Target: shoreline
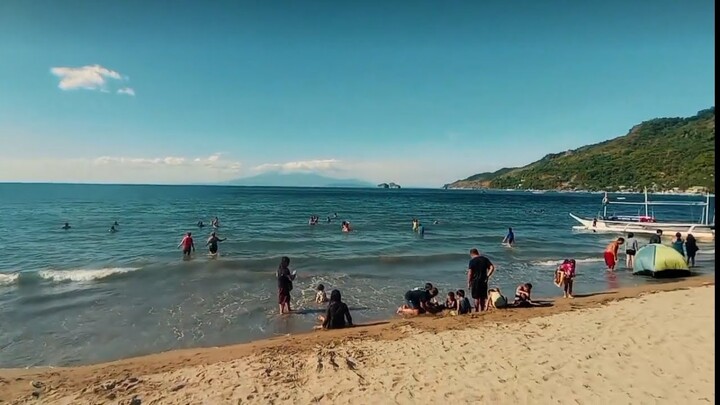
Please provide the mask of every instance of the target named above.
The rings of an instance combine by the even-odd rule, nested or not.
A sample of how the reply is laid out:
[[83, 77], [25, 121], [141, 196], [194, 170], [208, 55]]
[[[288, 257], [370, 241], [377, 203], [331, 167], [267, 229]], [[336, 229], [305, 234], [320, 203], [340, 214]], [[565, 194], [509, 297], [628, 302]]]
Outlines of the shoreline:
[[[399, 318], [359, 325], [353, 328], [318, 332], [313, 331], [258, 340], [252, 342], [216, 347], [181, 349], [89, 365], [68, 367], [41, 367], [22, 369], [0, 369], [0, 398], [9, 398], [12, 404], [36, 399], [32, 397], [33, 391], [39, 391], [39, 396], [48, 400], [63, 398], [69, 395], [78, 395], [81, 399], [86, 395], [97, 395], [97, 387], [108, 381], [121, 381], [132, 386], [126, 388], [127, 393], [133, 393], [146, 376], [196, 367], [206, 367], [214, 364], [246, 359], [255, 356], [269, 356], [293, 358], [321, 347], [356, 342], [392, 342], [406, 337], [408, 329], [435, 334], [445, 331], [460, 331], [495, 324], [516, 324], [530, 321], [535, 318], [544, 317], [601, 307], [609, 303], [639, 297], [643, 295], [706, 286], [715, 284], [714, 273], [673, 281], [646, 284], [578, 296], [574, 299], [555, 299], [552, 306], [545, 307], [495, 310], [491, 312], [466, 316], [422, 316], [415, 318]], [[44, 387], [39, 390], [31, 386], [32, 381], [41, 381]]]

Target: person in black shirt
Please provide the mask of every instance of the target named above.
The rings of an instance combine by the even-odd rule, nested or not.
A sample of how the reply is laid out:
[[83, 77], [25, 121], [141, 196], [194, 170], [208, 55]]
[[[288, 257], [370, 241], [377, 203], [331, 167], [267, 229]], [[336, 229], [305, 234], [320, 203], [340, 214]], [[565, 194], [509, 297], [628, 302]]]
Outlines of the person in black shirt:
[[428, 290], [411, 290], [406, 292], [404, 296], [406, 304], [398, 308], [397, 313], [400, 314], [417, 315], [422, 314], [431, 310], [431, 299], [438, 295], [438, 289], [434, 287]]
[[471, 259], [468, 266], [468, 287], [471, 291], [471, 295], [475, 302], [476, 313], [487, 309], [488, 289], [488, 280], [495, 270], [494, 266], [489, 259], [481, 255], [477, 249], [473, 248], [470, 252]]
[[281, 314], [291, 312], [290, 303], [290, 292], [293, 287], [292, 281], [295, 279], [296, 273], [289, 270], [290, 259], [285, 256], [281, 258], [281, 262], [277, 271], [278, 291], [278, 301]]
[[656, 234], [651, 236], [649, 242], [651, 244], [660, 244], [662, 243], [661, 238], [663, 233], [662, 230], [658, 229], [656, 232]]
[[336, 289], [331, 292], [330, 299], [325, 317], [321, 316], [320, 319], [322, 322], [322, 329], [338, 329], [353, 326], [352, 319], [348, 307], [341, 299], [341, 294], [339, 290]]

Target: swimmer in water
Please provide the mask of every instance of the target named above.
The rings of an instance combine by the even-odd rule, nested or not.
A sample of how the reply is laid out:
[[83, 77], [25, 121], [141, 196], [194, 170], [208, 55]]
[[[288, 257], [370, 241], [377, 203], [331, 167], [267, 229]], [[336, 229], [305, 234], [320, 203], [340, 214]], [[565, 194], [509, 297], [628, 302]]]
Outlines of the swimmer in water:
[[211, 225], [214, 228], [219, 228], [219, 226], [220, 226], [218, 217], [216, 217], [212, 220]]
[[116, 220], [113, 225], [114, 226], [118, 227], [119, 225], [119, 224]]
[[505, 238], [504, 238], [502, 243], [506, 243], [509, 246], [513, 246], [515, 240], [514, 233], [511, 227], [509, 228], [508, 229], [508, 233]]
[[212, 232], [205, 246], [209, 246], [209, 250], [210, 254], [214, 255], [217, 254], [218, 250], [218, 242], [221, 242], [227, 240], [225, 239], [218, 238], [215, 232]]
[[62, 228], [62, 229], [67, 230], [71, 229], [71, 227], [67, 221]]
[[202, 228], [206, 225], [202, 222], [204, 221], [198, 221], [197, 226], [200, 228]]
[[333, 218], [338, 218], [338, 214], [336, 213], [334, 213]]
[[116, 230], [115, 225], [114, 226], [113, 224], [109, 230], [110, 234], [111, 233], [117, 232], [117, 228]]

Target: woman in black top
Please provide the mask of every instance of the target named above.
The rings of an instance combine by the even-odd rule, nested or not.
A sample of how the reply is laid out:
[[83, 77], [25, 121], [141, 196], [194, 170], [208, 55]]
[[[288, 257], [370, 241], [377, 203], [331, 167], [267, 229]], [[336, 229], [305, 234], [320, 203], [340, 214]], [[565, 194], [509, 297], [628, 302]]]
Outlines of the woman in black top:
[[353, 326], [352, 319], [347, 306], [341, 299], [341, 294], [339, 290], [336, 289], [331, 292], [328, 308], [325, 316], [322, 322], [322, 329], [336, 329]]
[[699, 248], [697, 245], [696, 240], [692, 234], [688, 234], [685, 243], [685, 248], [687, 255], [687, 262], [691, 267], [695, 267], [695, 257]]

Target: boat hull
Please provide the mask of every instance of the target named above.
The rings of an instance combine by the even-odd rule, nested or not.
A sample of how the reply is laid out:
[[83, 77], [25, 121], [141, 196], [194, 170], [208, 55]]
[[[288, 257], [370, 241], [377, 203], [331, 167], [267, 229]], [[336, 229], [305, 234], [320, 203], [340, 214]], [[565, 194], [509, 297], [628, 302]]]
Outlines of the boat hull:
[[655, 234], [657, 230], [662, 230], [665, 237], [673, 237], [675, 233], [679, 232], [684, 236], [690, 232], [696, 239], [714, 241], [715, 238], [714, 225], [679, 223], [645, 222], [620, 221], [597, 219], [597, 220], [581, 218], [571, 213], [569, 215], [581, 225], [574, 227], [575, 229], [606, 233], [618, 233], [625, 234], [631, 232], [638, 234], [644, 234], [648, 235]]

